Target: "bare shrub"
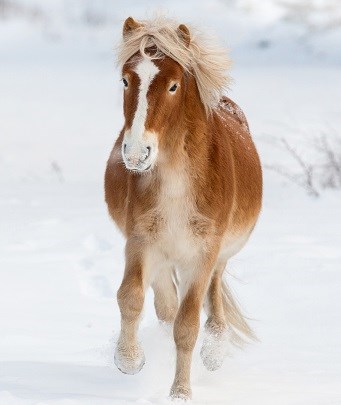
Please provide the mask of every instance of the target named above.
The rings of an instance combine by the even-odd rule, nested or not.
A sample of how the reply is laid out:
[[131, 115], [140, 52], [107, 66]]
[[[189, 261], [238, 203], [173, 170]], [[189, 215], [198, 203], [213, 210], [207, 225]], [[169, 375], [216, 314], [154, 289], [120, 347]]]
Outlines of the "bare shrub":
[[292, 172], [291, 170], [284, 166], [276, 164], [266, 164], [265, 168], [272, 170], [303, 188], [308, 194], [318, 197], [319, 193], [314, 183], [314, 166], [310, 163], [305, 160], [294, 147], [287, 142], [283, 137], [280, 140], [281, 145], [291, 156], [295, 161], [297, 163], [298, 169], [296, 172]]
[[281, 138], [278, 145], [281, 149], [286, 151], [296, 163], [296, 171], [286, 165], [274, 164], [265, 164], [265, 168], [273, 171], [293, 182], [305, 190], [308, 194], [318, 197], [323, 189], [341, 189], [341, 137], [334, 133], [323, 131], [310, 142], [309, 158], [290, 144], [286, 139]]
[[322, 132], [322, 133], [319, 137], [315, 139], [314, 146], [317, 151], [319, 155], [321, 160], [317, 168], [318, 169], [317, 174], [319, 181], [321, 187], [326, 188], [341, 188], [341, 138], [329, 133]]

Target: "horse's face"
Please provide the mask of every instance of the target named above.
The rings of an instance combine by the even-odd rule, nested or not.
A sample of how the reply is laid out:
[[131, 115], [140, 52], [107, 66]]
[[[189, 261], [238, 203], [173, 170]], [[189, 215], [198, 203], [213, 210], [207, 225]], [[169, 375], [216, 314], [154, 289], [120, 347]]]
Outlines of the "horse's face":
[[152, 60], [137, 53], [123, 66], [122, 79], [124, 90], [124, 109], [125, 121], [122, 148], [122, 155], [125, 164], [128, 169], [138, 172], [145, 172], [151, 170], [157, 161], [159, 150], [167, 133], [174, 129], [181, 116], [183, 106], [185, 85], [184, 70], [178, 63], [166, 56], [162, 59]]

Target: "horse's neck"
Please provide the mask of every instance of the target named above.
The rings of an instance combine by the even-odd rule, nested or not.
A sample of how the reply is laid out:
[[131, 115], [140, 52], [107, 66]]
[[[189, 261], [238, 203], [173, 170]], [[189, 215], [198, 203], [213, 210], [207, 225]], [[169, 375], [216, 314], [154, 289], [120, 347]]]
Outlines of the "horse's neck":
[[166, 151], [159, 151], [159, 159], [158, 168], [156, 174], [161, 191], [172, 198], [182, 197], [190, 193], [191, 183], [197, 179], [202, 169], [207, 163], [211, 147], [210, 142], [210, 136], [206, 116], [203, 116], [198, 122], [192, 121], [185, 127], [179, 128], [180, 133], [167, 134], [167, 137], [174, 140]]
[[187, 134], [186, 141], [186, 147], [189, 158], [199, 163], [202, 160], [206, 160], [211, 146], [211, 133], [209, 120], [206, 113], [204, 105], [201, 101], [198, 89], [194, 78], [191, 77], [185, 102], [185, 122]]
[[158, 171], [159, 180], [160, 188], [160, 192], [165, 198], [169, 198], [174, 199], [183, 198], [188, 192], [189, 179], [188, 164], [184, 158], [180, 161], [176, 162], [172, 162], [172, 164], [165, 163], [160, 165]]
[[159, 159], [154, 179], [160, 193], [166, 198], [190, 198], [193, 193], [192, 183], [197, 180], [203, 168], [207, 163], [210, 149], [210, 135], [209, 124], [203, 104], [201, 102], [197, 87], [193, 77], [189, 81], [186, 97], [184, 99], [183, 113], [171, 131], [165, 135], [166, 142], [162, 144], [162, 149], [159, 150]]

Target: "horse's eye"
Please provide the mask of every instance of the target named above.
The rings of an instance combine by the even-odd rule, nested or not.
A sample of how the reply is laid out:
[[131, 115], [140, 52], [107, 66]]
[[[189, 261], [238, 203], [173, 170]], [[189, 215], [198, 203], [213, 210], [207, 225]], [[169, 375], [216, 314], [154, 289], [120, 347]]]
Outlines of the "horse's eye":
[[177, 90], [178, 85], [176, 84], [175, 84], [168, 90], [173, 93]]
[[128, 86], [128, 81], [124, 78], [123, 77], [122, 81], [124, 85], [125, 88], [129, 87]]

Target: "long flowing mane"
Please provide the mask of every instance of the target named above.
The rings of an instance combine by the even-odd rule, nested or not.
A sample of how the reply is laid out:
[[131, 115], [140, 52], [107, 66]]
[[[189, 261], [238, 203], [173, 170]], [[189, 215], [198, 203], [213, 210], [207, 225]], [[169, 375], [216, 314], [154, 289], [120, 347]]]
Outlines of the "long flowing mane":
[[[141, 54], [153, 59], [159, 59], [166, 55], [170, 57], [180, 64], [187, 71], [194, 75], [198, 88], [201, 100], [207, 112], [209, 112], [217, 106], [221, 97], [228, 88], [231, 79], [227, 72], [231, 64], [227, 51], [213, 40], [192, 27], [190, 29], [190, 42], [187, 47], [185, 42], [179, 36], [177, 28], [180, 25], [175, 21], [164, 16], [160, 16], [153, 19], [144, 21], [140, 21], [140, 26], [124, 38], [118, 49], [118, 62], [121, 67], [129, 60], [129, 58], [140, 50]], [[152, 55], [146, 54], [146, 49], [154, 46], [158, 49], [156, 53]]]

